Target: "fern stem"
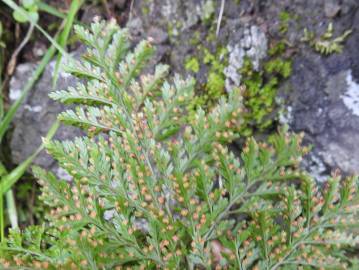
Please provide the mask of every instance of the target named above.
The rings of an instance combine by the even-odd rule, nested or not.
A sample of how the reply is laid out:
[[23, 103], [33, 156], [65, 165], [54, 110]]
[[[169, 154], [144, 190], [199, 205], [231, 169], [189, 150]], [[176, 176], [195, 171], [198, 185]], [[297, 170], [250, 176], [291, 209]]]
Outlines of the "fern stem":
[[13, 191], [11, 188], [10, 190], [6, 192], [5, 197], [6, 195], [6, 202], [8, 215], [11, 225], [12, 229], [14, 229], [18, 228], [18, 216], [16, 206], [16, 204]]

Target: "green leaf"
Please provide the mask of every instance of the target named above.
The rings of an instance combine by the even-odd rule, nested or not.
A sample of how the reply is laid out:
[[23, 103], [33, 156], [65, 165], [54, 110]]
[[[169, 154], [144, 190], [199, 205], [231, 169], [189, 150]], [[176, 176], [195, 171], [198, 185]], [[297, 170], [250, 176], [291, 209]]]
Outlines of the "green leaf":
[[27, 16], [24, 15], [23, 12], [19, 11], [20, 10], [17, 10], [13, 11], [13, 16], [15, 20], [21, 23], [24, 23], [28, 21]]
[[[64, 29], [61, 34], [59, 38], [59, 45], [63, 48], [65, 49], [68, 38], [74, 21], [77, 13], [81, 7], [83, 1], [79, 0], [73, 0], [71, 3], [69, 11], [66, 18], [65, 23]], [[62, 53], [58, 54], [54, 70], [53, 81], [53, 87], [55, 86], [57, 81], [62, 57]]]
[[35, 6], [36, 8], [36, 1], [34, 0], [21, 0], [21, 2], [24, 7], [29, 10], [30, 9], [34, 7]]

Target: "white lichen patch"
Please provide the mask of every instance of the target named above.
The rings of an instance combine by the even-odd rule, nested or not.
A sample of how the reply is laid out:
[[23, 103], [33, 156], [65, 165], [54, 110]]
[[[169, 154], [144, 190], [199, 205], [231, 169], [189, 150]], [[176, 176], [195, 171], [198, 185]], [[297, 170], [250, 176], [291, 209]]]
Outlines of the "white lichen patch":
[[24, 106], [25, 109], [31, 112], [37, 112], [35, 113], [40, 112], [41, 112], [42, 108], [43, 107], [39, 105], [37, 106], [31, 106], [27, 104]]
[[251, 60], [254, 70], [259, 70], [261, 61], [266, 57], [267, 53], [268, 46], [268, 42], [265, 33], [257, 26], [253, 25], [251, 26], [247, 26], [244, 31], [240, 42], [234, 45], [226, 45], [229, 53], [229, 60], [228, 58], [229, 65], [225, 68], [224, 73], [226, 77], [225, 86], [227, 92], [231, 91], [234, 87], [238, 87], [241, 82], [241, 75], [239, 71], [243, 66], [245, 57], [247, 57]]
[[10, 81], [9, 88], [9, 97], [11, 102], [12, 102], [20, 98], [22, 93], [22, 90], [26, 81], [24, 81], [24, 78], [31, 78], [32, 76], [33, 70], [35, 69], [36, 65], [35, 63], [23, 63], [25, 64], [21, 64], [17, 65], [15, 73], [12, 77]]
[[[67, 64], [66, 58], [62, 57], [58, 69], [59, 74], [58, 75], [59, 79], [64, 79], [68, 78], [72, 76], [71, 74], [64, 71], [64, 68]], [[56, 61], [51, 61], [49, 65], [50, 69], [50, 70], [52, 77], [55, 75]]]
[[10, 100], [13, 101], [14, 101], [20, 98], [22, 90], [21, 92], [21, 89], [10, 89], [9, 96]]
[[352, 73], [351, 69], [347, 74], [346, 79], [347, 86], [347, 90], [344, 95], [341, 96], [342, 100], [345, 105], [354, 115], [359, 116], [359, 84], [353, 80]]
[[[293, 108], [290, 106], [288, 106], [285, 108], [280, 109], [279, 113], [278, 114], [278, 120], [280, 124], [285, 125], [291, 125], [289, 124], [293, 123]], [[280, 104], [282, 104], [281, 102]]]
[[327, 169], [325, 165], [321, 159], [319, 157], [312, 153], [307, 158], [308, 165], [307, 169], [309, 173], [316, 181], [321, 182], [325, 182], [328, 180], [329, 176], [329, 175], [326, 174]]

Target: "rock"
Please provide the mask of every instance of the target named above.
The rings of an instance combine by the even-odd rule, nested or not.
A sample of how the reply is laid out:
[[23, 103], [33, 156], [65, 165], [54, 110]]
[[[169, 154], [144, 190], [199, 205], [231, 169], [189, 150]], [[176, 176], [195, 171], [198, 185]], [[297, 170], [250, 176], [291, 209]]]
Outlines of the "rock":
[[33, 55], [37, 58], [38, 58], [44, 55], [47, 50], [46, 45], [42, 42], [36, 41], [34, 44], [33, 51]]
[[[224, 71], [226, 78], [225, 84], [227, 92], [240, 85], [241, 81], [241, 77], [240, 70], [243, 66], [245, 57], [247, 57], [251, 60], [254, 70], [259, 70], [260, 63], [267, 55], [267, 48], [268, 44], [266, 36], [262, 30], [256, 25], [247, 25], [243, 27], [244, 29], [242, 36], [238, 37], [239, 34], [236, 32], [229, 36], [230, 43], [227, 47], [229, 54], [229, 65]], [[236, 40], [236, 42], [232, 42], [232, 40]]]
[[244, 49], [239, 47], [240, 46], [231, 47], [230, 44], [227, 48], [229, 52], [229, 63], [228, 67], [224, 70], [226, 77], [226, 87], [227, 91], [231, 91], [229, 90], [234, 86], [239, 86], [241, 81], [241, 74], [237, 71], [243, 66], [244, 62], [245, 53]]
[[251, 45], [247, 52], [248, 57], [252, 60], [253, 67], [256, 71], [257, 70], [259, 69], [260, 61], [264, 59], [267, 55], [267, 38], [265, 35], [258, 26], [252, 25], [251, 25], [250, 29]]
[[125, 0], [112, 0], [111, 2], [116, 6], [119, 8], [124, 8], [127, 1]]
[[[289, 81], [292, 90], [286, 98], [292, 109], [292, 121], [291, 126], [294, 131], [304, 131], [306, 135], [306, 141], [314, 146], [313, 153], [326, 167], [326, 173], [338, 168], [346, 174], [359, 174], [359, 57], [358, 52], [355, 48], [359, 41], [359, 33], [353, 29], [353, 33], [349, 36], [342, 53], [326, 57], [315, 52], [309, 48], [302, 48], [300, 53], [294, 57], [293, 73]], [[350, 16], [359, 17], [359, 11], [354, 9]], [[334, 25], [340, 26], [340, 22]]]
[[342, 96], [341, 94], [341, 98], [345, 106], [351, 111], [353, 115], [358, 116], [359, 116], [359, 84], [353, 80], [352, 73], [351, 71], [347, 71], [346, 74], [345, 81], [347, 85], [346, 91]]
[[328, 178], [330, 174], [330, 172], [328, 169], [328, 165], [327, 167], [319, 156], [312, 152], [311, 151], [303, 160], [302, 165], [314, 179], [319, 182], [325, 182]]
[[324, 10], [326, 17], [330, 18], [334, 18], [339, 12], [341, 9], [340, 2], [337, 0], [327, 0], [324, 5]]
[[137, 41], [139, 41], [144, 34], [143, 22], [142, 22], [141, 18], [136, 17], [127, 22], [126, 26], [131, 34], [132, 38], [133, 38]]
[[[49, 63], [40, 79], [28, 95], [25, 101], [18, 110], [13, 122], [14, 127], [10, 141], [11, 155], [13, 162], [17, 164], [23, 161], [33, 153], [40, 146], [42, 139], [56, 119], [58, 114], [66, 108], [62, 104], [53, 101], [47, 96], [52, 90], [52, 80], [56, 60]], [[17, 66], [15, 73], [11, 80], [9, 97], [12, 102], [19, 98], [22, 90], [27, 81], [37, 66], [35, 63], [26, 63]], [[53, 171], [60, 177], [69, 179], [65, 171], [59, 171], [54, 160], [47, 154], [43, 150], [34, 161], [34, 164]], [[77, 135], [83, 134], [78, 129], [67, 126], [61, 126], [55, 137], [57, 139], [70, 139]], [[75, 85], [76, 80], [67, 73], [60, 72], [57, 84], [56, 89], [65, 89], [69, 86]]]
[[168, 37], [167, 33], [162, 30], [162, 29], [155, 27], [151, 27], [148, 31], [148, 36], [152, 38], [153, 39], [153, 43], [159, 45], [157, 44], [161, 44], [167, 41]]

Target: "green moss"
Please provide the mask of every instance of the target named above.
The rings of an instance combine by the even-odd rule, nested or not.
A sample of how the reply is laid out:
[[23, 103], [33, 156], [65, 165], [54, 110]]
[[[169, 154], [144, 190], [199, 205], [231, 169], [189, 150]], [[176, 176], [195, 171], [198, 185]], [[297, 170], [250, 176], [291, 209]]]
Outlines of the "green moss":
[[220, 98], [224, 93], [225, 87], [225, 76], [224, 78], [223, 74], [219, 74], [215, 72], [210, 72], [208, 76], [208, 81], [206, 87], [209, 96], [211, 100], [216, 100]]
[[275, 100], [280, 81], [289, 77], [292, 71], [292, 61], [282, 56], [286, 49], [282, 42], [271, 47], [270, 52], [271, 57], [263, 65], [263, 69], [260, 71], [254, 71], [252, 64], [250, 59], [246, 58], [240, 72], [242, 75], [242, 82], [245, 87], [244, 98], [244, 104], [247, 110], [245, 117], [245, 122], [240, 133], [245, 136], [250, 136], [256, 131], [262, 132], [271, 128], [274, 120], [273, 115], [277, 107]]
[[277, 56], [282, 54], [286, 51], [287, 47], [286, 43], [284, 41], [280, 41], [270, 47], [268, 51], [269, 56]]
[[145, 5], [142, 7], [142, 11], [143, 15], [148, 15], [150, 11], [149, 7]]
[[206, 41], [209, 42], [214, 42], [216, 39], [215, 31], [210, 31], [206, 37]]
[[276, 58], [271, 60], [270, 60], [264, 64], [264, 68], [267, 73], [272, 74], [277, 74], [283, 77], [284, 78], [288, 78], [292, 72], [292, 61], [290, 60], [285, 60], [280, 58]]
[[275, 107], [275, 98], [277, 93], [278, 79], [275, 77], [272, 78], [266, 83], [261, 72], [255, 72], [252, 77], [243, 80], [243, 84], [246, 86], [246, 90], [244, 94], [244, 104], [248, 111], [245, 116], [246, 122], [245, 126], [247, 135], [251, 135], [254, 129], [262, 131], [269, 127], [272, 123], [272, 119], [267, 116], [274, 111]]
[[209, 23], [211, 22], [215, 11], [214, 2], [213, 0], [207, 0], [204, 4], [202, 10], [201, 18], [205, 23]]
[[197, 59], [193, 57], [189, 58], [188, 57], [185, 63], [185, 69], [196, 73], [199, 71], [200, 65]]
[[[292, 61], [285, 55], [288, 48], [287, 43], [282, 40], [272, 44], [268, 51], [269, 58], [264, 62], [260, 71], [254, 71], [250, 58], [245, 58], [242, 68], [238, 71], [242, 76], [242, 83], [246, 89], [243, 94], [243, 102], [246, 108], [245, 121], [240, 131], [243, 136], [247, 136], [251, 135], [255, 132], [266, 132], [274, 126], [275, 115], [278, 106], [275, 101], [279, 85], [281, 81], [289, 77], [292, 72]], [[200, 56], [197, 58], [192, 57], [186, 59], [185, 68], [193, 72], [197, 73], [202, 65], [205, 65], [208, 71], [206, 75], [207, 80], [201, 84], [197, 84], [197, 96], [192, 102], [188, 108], [190, 114], [200, 107], [206, 110], [210, 109], [222, 95], [226, 95], [225, 86], [225, 78], [224, 70], [228, 64], [228, 52], [226, 48], [222, 47], [218, 47], [214, 50], [201, 44], [200, 33], [195, 33], [190, 41], [192, 45], [196, 46], [196, 50], [195, 54]], [[288, 30], [288, 22], [293, 19], [291, 14], [282, 11], [279, 17], [281, 25], [281, 30], [283, 34]], [[215, 24], [213, 24], [207, 33], [206, 42], [212, 46], [216, 44], [215, 29]], [[203, 78], [201, 74], [201, 81]]]
[[172, 25], [170, 24], [168, 24], [167, 27], [167, 31], [168, 35], [170, 38], [173, 37], [174, 33], [174, 30]]
[[175, 24], [175, 26], [177, 29], [181, 29], [183, 26], [183, 22], [179, 20], [177, 20]]
[[207, 32], [206, 41], [209, 43], [216, 43], [217, 41], [216, 31], [217, 25], [216, 20], [212, 19], [214, 20], [211, 20], [211, 24]]
[[279, 15], [279, 32], [282, 34], [284, 34], [288, 32], [289, 21], [291, 18], [291, 14], [285, 11], [281, 11]]
[[225, 80], [224, 69], [227, 65], [228, 54], [226, 49], [221, 47], [217, 49], [215, 53], [210, 53], [212, 51], [202, 46], [198, 49], [197, 53], [201, 56], [202, 62], [200, 64], [196, 58], [188, 58], [185, 64], [185, 68], [194, 72], [198, 69], [200, 65], [206, 65], [208, 70], [207, 76], [207, 81], [201, 85], [197, 84], [197, 97], [193, 100], [188, 108], [188, 109], [192, 115], [196, 109], [200, 107], [206, 110], [210, 108], [221, 96], [225, 94]]
[[205, 64], [209, 64], [213, 61], [215, 61], [215, 56], [212, 54], [210, 52], [206, 47], [204, 50], [204, 56], [203, 61]]
[[200, 108], [206, 108], [208, 104], [208, 96], [204, 94], [202, 95], [198, 95], [193, 98], [192, 102], [188, 105], [187, 109], [189, 113], [189, 119], [191, 122], [194, 118], [196, 110]]
[[141, 6], [142, 12], [143, 15], [147, 15], [149, 14], [151, 10], [150, 11], [150, 7], [152, 0], [144, 0]]
[[[284, 79], [288, 78], [292, 71], [292, 61], [284, 56], [288, 46], [283, 42], [277, 42], [270, 47], [269, 52], [269, 59], [263, 64], [263, 68], [259, 71], [255, 71], [250, 58], [245, 58], [243, 66], [239, 71], [242, 76], [242, 82], [246, 89], [243, 94], [243, 102], [246, 108], [245, 121], [242, 126], [240, 132], [244, 136], [249, 136], [256, 132], [263, 132], [272, 128], [274, 123], [274, 118], [277, 107], [275, 100], [279, 84]], [[194, 111], [200, 107], [206, 110], [211, 108], [221, 96], [225, 95], [225, 79], [224, 70], [228, 63], [228, 53], [226, 48], [219, 48], [213, 53], [207, 48], [201, 46], [197, 52], [200, 56], [199, 59], [192, 57], [187, 59], [185, 65], [186, 69], [197, 73], [201, 65], [206, 65], [208, 69], [207, 77], [207, 81], [202, 85], [197, 84], [197, 96], [188, 107], [191, 116]]]
[[208, 79], [205, 88], [208, 94], [210, 100], [213, 101], [218, 100], [225, 92], [225, 79], [224, 70], [227, 64], [227, 57], [228, 51], [224, 48], [219, 48], [215, 54], [210, 53], [209, 49], [204, 49], [204, 55], [203, 62], [209, 66]]
[[288, 22], [290, 20], [290, 16], [291, 16], [289, 12], [285, 11], [281, 11], [279, 15], [279, 17], [280, 21], [284, 22]]
[[343, 49], [343, 44], [348, 37], [352, 32], [351, 28], [343, 32], [340, 36], [334, 37], [333, 38], [334, 31], [333, 24], [329, 22], [326, 32], [319, 37], [316, 37], [316, 33], [308, 31], [308, 29], [304, 28], [304, 35], [301, 40], [304, 42], [308, 42], [310, 46], [311, 46], [318, 52], [325, 55], [329, 55], [335, 53], [341, 53]]
[[178, 21], [178, 22], [175, 23], [169, 22], [167, 26], [167, 32], [170, 39], [172, 43], [176, 44], [178, 41], [177, 37], [176, 39], [175, 37], [179, 35], [178, 28], [179, 30], [182, 26], [182, 23]]
[[201, 40], [200, 33], [199, 31], [195, 31], [192, 36], [190, 40], [191, 41], [189, 41], [192, 46], [197, 46], [199, 44]]

